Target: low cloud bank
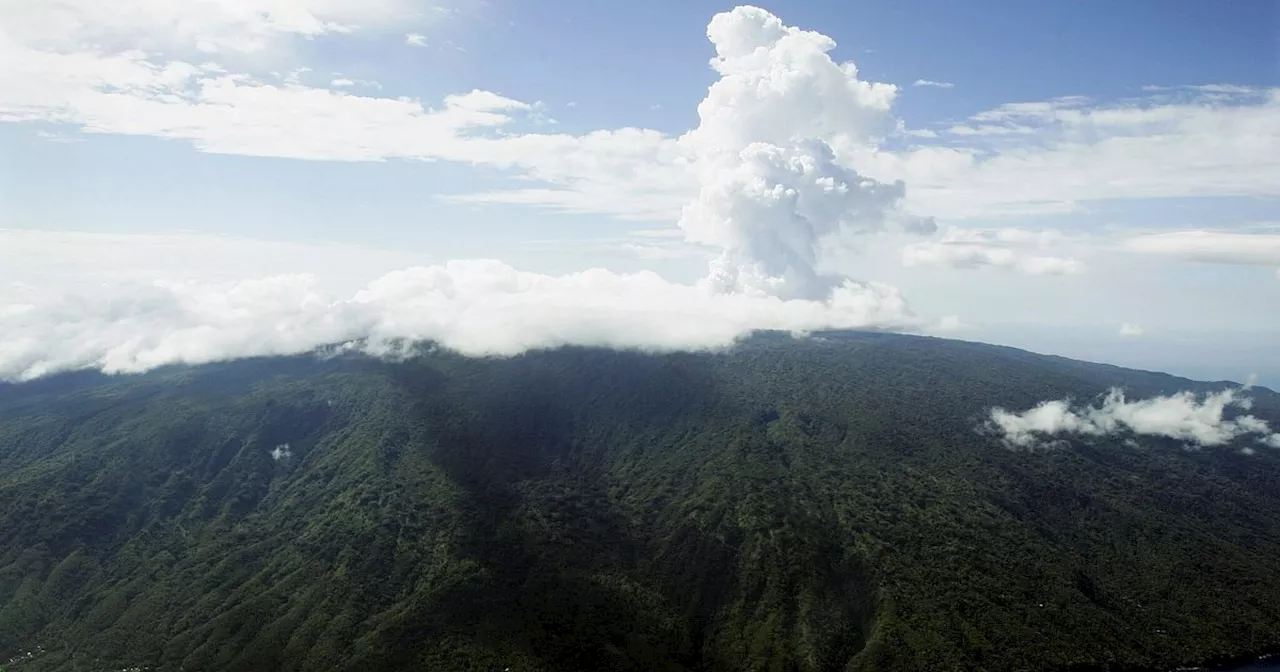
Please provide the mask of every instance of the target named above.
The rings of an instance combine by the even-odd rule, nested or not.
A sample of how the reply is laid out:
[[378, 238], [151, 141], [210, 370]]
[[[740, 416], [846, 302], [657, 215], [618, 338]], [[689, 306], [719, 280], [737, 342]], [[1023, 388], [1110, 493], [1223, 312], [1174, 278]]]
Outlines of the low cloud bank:
[[1253, 402], [1238, 389], [1229, 389], [1199, 397], [1190, 391], [1129, 402], [1121, 389], [1112, 388], [1099, 405], [1073, 409], [1067, 400], [1046, 401], [1020, 414], [997, 407], [990, 412], [990, 424], [1010, 444], [1021, 447], [1031, 447], [1048, 438], [1064, 434], [1099, 436], [1128, 433], [1177, 439], [1199, 446], [1219, 446], [1239, 438], [1252, 436], [1260, 443], [1280, 448], [1280, 433], [1273, 433], [1267, 422], [1251, 415], [1238, 415], [1228, 420], [1225, 412], [1230, 406], [1249, 411]]
[[403, 341], [431, 341], [468, 355], [511, 355], [534, 349], [571, 345], [602, 346], [656, 351], [721, 349], [755, 330], [806, 331], [855, 328], [914, 329], [922, 326], [894, 287], [845, 280], [823, 301], [788, 299], [756, 294], [718, 293], [706, 283], [687, 285], [672, 283], [653, 273], [619, 274], [599, 269], [559, 276], [522, 272], [498, 261], [456, 261], [388, 273], [346, 299], [324, 294], [310, 275], [290, 275], [222, 285], [158, 283], [87, 292], [40, 305], [10, 305], [0, 310], [0, 380], [20, 381], [68, 370], [97, 369], [110, 373], [141, 372], [168, 364], [198, 364], [251, 356], [300, 354], [333, 344], [346, 344], [373, 354], [387, 354]]

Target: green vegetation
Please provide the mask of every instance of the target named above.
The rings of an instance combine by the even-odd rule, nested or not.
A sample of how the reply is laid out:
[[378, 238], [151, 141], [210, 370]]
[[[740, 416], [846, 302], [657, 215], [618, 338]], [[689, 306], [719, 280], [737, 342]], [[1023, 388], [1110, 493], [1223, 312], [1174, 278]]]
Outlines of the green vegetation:
[[[162, 670], [706, 670], [805, 671], [1119, 669], [1167, 667], [1280, 647], [1280, 451], [1186, 450], [1174, 441], [1112, 437], [1049, 450], [1013, 451], [975, 430], [991, 405], [1019, 408], [1066, 395], [1086, 400], [1119, 383], [1136, 396], [1221, 387], [982, 345], [917, 337], [854, 333], [803, 340], [763, 334], [728, 354], [656, 355], [570, 348], [494, 361], [435, 352], [393, 364], [356, 357], [263, 359], [118, 378], [79, 373], [0, 389], [0, 670], [104, 670], [139, 664]], [[1257, 389], [1254, 415], [1280, 422], [1280, 395]]]

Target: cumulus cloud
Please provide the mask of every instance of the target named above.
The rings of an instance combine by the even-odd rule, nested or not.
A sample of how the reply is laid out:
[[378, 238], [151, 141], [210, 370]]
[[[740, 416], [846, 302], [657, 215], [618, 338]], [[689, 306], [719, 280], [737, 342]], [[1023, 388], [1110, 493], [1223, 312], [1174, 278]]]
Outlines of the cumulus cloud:
[[954, 87], [954, 83], [948, 82], [923, 79], [917, 79], [913, 84], [914, 87], [928, 87], [949, 89]]
[[862, 81], [853, 63], [837, 63], [827, 54], [836, 44], [824, 35], [784, 25], [776, 16], [756, 7], [742, 7], [714, 16], [706, 32], [717, 53], [710, 63], [720, 75], [698, 107], [699, 125], [679, 140], [691, 158], [700, 189], [696, 198], [684, 207], [679, 224], [692, 242], [716, 246], [724, 251], [713, 263], [709, 283], [718, 290], [756, 292], [788, 298], [821, 299], [846, 280], [822, 275], [816, 270], [822, 240], [838, 232], [877, 232], [894, 223], [911, 232], [932, 232], [933, 220], [908, 216], [898, 208], [906, 193], [903, 183], [880, 183], [838, 164], [828, 140], [838, 137], [845, 142], [870, 142], [892, 127], [888, 113], [897, 89], [891, 85]]
[[989, 229], [948, 227], [940, 238], [907, 245], [902, 249], [902, 264], [908, 267], [928, 266], [967, 269], [990, 267], [1017, 271], [1029, 275], [1066, 275], [1082, 273], [1084, 265], [1076, 259], [1054, 256], [1044, 252], [1063, 243], [1067, 238], [1055, 230], [1034, 231], [1012, 228]]
[[275, 446], [269, 453], [273, 460], [278, 462], [279, 461], [288, 459], [293, 456], [289, 443], [285, 443]]
[[229, 284], [159, 283], [79, 293], [0, 314], [0, 380], [27, 380], [60, 371], [92, 368], [111, 373], [138, 372], [173, 363], [197, 364], [250, 356], [304, 353], [337, 343], [375, 354], [394, 352], [398, 343], [428, 341], [468, 355], [510, 355], [533, 349], [573, 344], [661, 351], [722, 348], [754, 330], [810, 331], [855, 328], [913, 329], [920, 325], [896, 290], [881, 284], [847, 282], [834, 289], [826, 301], [786, 300], [771, 296], [717, 293], [703, 287], [670, 283], [654, 273], [618, 274], [598, 269], [560, 276], [521, 272], [497, 261], [452, 261], [442, 265], [393, 271], [344, 299], [319, 290], [313, 277], [300, 274]]
[[1129, 402], [1121, 389], [1112, 389], [1098, 405], [1074, 409], [1068, 400], [1046, 401], [1029, 410], [1019, 413], [995, 407], [990, 413], [990, 423], [1011, 446], [1032, 447], [1047, 438], [1064, 434], [1099, 436], [1128, 433], [1177, 439], [1199, 446], [1220, 446], [1241, 437], [1253, 436], [1259, 443], [1280, 447], [1280, 433], [1273, 433], [1267, 422], [1254, 416], [1241, 414], [1228, 420], [1226, 410], [1232, 407], [1249, 411], [1253, 401], [1236, 389], [1228, 389], [1201, 397], [1189, 392]]
[[1141, 325], [1130, 323], [1123, 323], [1119, 329], [1119, 335], [1124, 338], [1136, 338], [1144, 335], [1145, 331]]

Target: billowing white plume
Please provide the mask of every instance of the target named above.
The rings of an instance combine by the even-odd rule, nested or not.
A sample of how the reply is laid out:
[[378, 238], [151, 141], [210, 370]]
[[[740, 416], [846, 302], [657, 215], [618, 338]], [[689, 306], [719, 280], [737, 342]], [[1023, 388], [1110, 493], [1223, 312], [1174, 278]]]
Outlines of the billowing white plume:
[[827, 54], [836, 44], [827, 36], [786, 26], [774, 15], [755, 7], [740, 7], [715, 16], [706, 31], [718, 54], [710, 63], [720, 75], [698, 107], [700, 125], [679, 140], [692, 157], [700, 188], [698, 198], [684, 207], [680, 225], [690, 240], [722, 248], [723, 252], [712, 264], [708, 284], [717, 291], [744, 291], [788, 298], [822, 299], [849, 280], [821, 275], [817, 268], [822, 239], [841, 231], [861, 233], [880, 231], [893, 221], [913, 232], [930, 233], [936, 228], [932, 220], [907, 216], [897, 208], [906, 193], [903, 183], [878, 183], [836, 163], [829, 141], [839, 138], [846, 142], [865, 142], [880, 136], [890, 123], [889, 110], [898, 90], [892, 85], [861, 81], [853, 63], [838, 64]]
[[920, 233], [934, 230], [933, 220], [908, 217], [898, 210], [905, 186], [874, 181], [836, 163], [830, 143], [869, 143], [888, 129], [895, 86], [860, 81], [853, 63], [836, 64], [828, 54], [835, 44], [823, 35], [788, 27], [764, 9], [741, 7], [715, 16], [706, 32], [717, 53], [711, 64], [721, 74], [698, 107], [700, 124], [675, 143], [699, 179], [699, 196], [685, 207], [680, 224], [688, 239], [722, 249], [707, 278], [697, 285], [673, 284], [652, 273], [618, 274], [599, 269], [559, 276], [519, 272], [497, 261], [472, 261], [409, 269], [382, 276], [351, 298], [327, 295], [307, 276], [284, 276], [225, 285], [160, 283], [100, 290], [96, 294], [26, 305], [0, 305], [0, 380], [23, 380], [69, 369], [98, 368], [110, 372], [136, 372], [171, 363], [202, 363], [247, 356], [303, 353], [323, 345], [350, 343], [377, 353], [400, 341], [430, 340], [467, 354], [505, 354], [569, 344], [660, 350], [719, 348], [752, 331], [766, 329], [802, 332], [831, 328], [916, 328], [920, 326], [894, 288], [825, 275], [818, 270], [822, 240], [838, 232], [871, 233], [895, 224]]

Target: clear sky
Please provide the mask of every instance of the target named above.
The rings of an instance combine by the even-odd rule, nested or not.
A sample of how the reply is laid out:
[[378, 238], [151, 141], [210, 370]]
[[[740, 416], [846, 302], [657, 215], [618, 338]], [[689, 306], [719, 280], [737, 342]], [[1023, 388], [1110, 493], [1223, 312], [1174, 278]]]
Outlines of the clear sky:
[[0, 239], [0, 377], [24, 377], [64, 368], [140, 369], [159, 363], [295, 350], [329, 340], [426, 336], [481, 354], [572, 342], [658, 348], [715, 346], [748, 329], [871, 326], [919, 331], [1202, 377], [1280, 383], [1280, 10], [1275, 2], [777, 2], [751, 9], [700, 0], [644, 3], [366, 0], [0, 1]]

